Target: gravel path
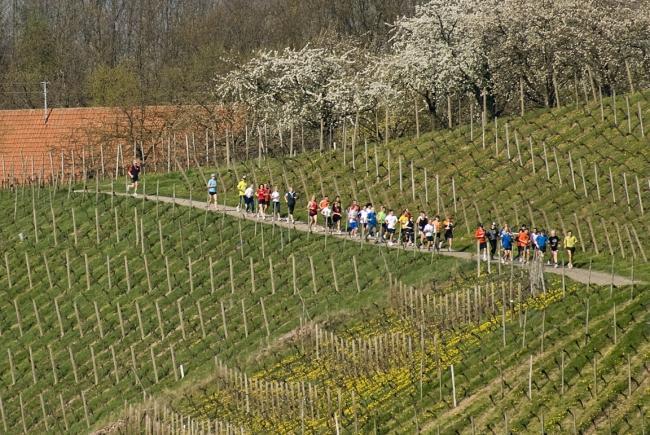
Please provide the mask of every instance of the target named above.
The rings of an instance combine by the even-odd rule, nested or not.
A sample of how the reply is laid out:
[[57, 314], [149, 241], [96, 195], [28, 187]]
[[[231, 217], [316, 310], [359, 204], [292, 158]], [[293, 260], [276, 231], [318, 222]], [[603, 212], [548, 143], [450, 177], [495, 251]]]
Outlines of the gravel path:
[[[554, 268], [546, 265], [545, 272], [561, 275], [564, 273], [567, 278], [585, 284], [589, 283], [597, 285], [612, 285], [619, 287], [633, 284], [631, 279], [621, 276], [603, 272], [578, 268]], [[284, 220], [272, 222], [268, 217], [264, 220], [258, 219], [254, 213], [248, 214], [233, 207], [222, 205], [209, 207], [210, 211], [222, 213], [238, 218], [261, 222], [267, 224], [273, 224], [283, 227], [292, 228], [298, 231], [308, 232], [308, 226], [306, 222], [296, 222], [292, 224]], [[180, 205], [204, 210], [207, 208], [206, 202], [165, 196], [145, 195], [146, 200]], [[454, 251], [450, 252], [442, 250], [439, 255], [448, 256], [476, 262], [476, 255], [468, 252]], [[363, 243], [360, 238], [350, 238], [346, 233], [340, 234], [332, 232], [329, 237], [346, 238], [352, 241]], [[324, 235], [327, 231], [320, 225], [313, 233]], [[406, 248], [393, 244], [392, 249], [416, 249], [414, 248]], [[125, 193], [116, 193], [117, 196], [132, 196]], [[634, 284], [641, 284], [639, 280], [635, 280]], [[497, 267], [496, 261], [490, 266]], [[142, 195], [138, 195], [138, 199], [142, 200]], [[514, 264], [518, 267], [523, 267], [518, 263]], [[488, 268], [484, 263], [483, 267]]]

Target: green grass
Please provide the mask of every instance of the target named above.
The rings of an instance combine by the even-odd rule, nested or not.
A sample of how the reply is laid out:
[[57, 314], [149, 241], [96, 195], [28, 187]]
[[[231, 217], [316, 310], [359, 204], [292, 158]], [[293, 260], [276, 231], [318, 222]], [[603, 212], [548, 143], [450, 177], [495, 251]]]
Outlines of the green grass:
[[[299, 325], [301, 319], [318, 320], [341, 314], [350, 315], [383, 299], [388, 274], [414, 284], [443, 280], [471, 268], [464, 262], [370, 247], [331, 238], [315, 237], [288, 229], [239, 220], [211, 212], [102, 195], [69, 193], [65, 191], [19, 189], [15, 192], [1, 191], [0, 278], [5, 293], [0, 304], [0, 344], [4, 350], [0, 360], [0, 396], [8, 428], [23, 428], [23, 421], [27, 431], [64, 431], [81, 432], [121, 410], [125, 403], [138, 403], [144, 396], [178, 388], [181, 363], [189, 383], [203, 377], [211, 368], [215, 357], [243, 369], [254, 364], [266, 345]], [[361, 293], [357, 291], [352, 259], [356, 257]], [[309, 258], [313, 261], [317, 282], [314, 294]], [[331, 260], [336, 266], [338, 293], [334, 290]], [[233, 260], [234, 294], [231, 290], [229, 259]], [[296, 265], [296, 295], [293, 290], [292, 257]], [[262, 299], [268, 322], [269, 336], [262, 316]], [[246, 311], [247, 338], [242, 313], [242, 301]], [[255, 289], [250, 278], [251, 260], [255, 279]], [[222, 303], [226, 320], [227, 338], [223, 326]], [[273, 261], [273, 282], [269, 273], [269, 261]], [[159, 377], [156, 383], [152, 351]], [[54, 306], [59, 305], [60, 324]], [[172, 347], [177, 367], [172, 366]], [[86, 402], [88, 423], [84, 411], [83, 398]], [[168, 282], [165, 259], [170, 269]], [[116, 376], [111, 348], [115, 354]], [[76, 367], [76, 380], [70, 352]], [[63, 400], [66, 420], [60, 406]]]

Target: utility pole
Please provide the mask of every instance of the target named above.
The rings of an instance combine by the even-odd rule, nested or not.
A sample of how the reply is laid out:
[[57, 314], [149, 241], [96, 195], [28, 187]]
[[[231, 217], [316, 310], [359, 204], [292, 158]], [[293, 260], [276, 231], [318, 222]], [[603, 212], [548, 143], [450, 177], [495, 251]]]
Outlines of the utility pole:
[[47, 86], [48, 82], [44, 80], [41, 84], [43, 88], [44, 102], [44, 109], [43, 120], [45, 124], [47, 121], [48, 115], [47, 96]]

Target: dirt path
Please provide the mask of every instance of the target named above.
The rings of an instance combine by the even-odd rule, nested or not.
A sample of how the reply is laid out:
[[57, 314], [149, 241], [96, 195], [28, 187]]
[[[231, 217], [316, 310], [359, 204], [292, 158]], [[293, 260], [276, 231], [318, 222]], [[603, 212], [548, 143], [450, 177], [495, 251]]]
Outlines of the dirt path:
[[[613, 285], [617, 287], [633, 284], [629, 278], [598, 271], [576, 268], [571, 269], [565, 268], [555, 268], [547, 266], [545, 272], [560, 275], [564, 273], [567, 278], [585, 284], [589, 283], [597, 285]], [[169, 203], [206, 210], [206, 202], [186, 199], [152, 195], [145, 195], [146, 200]], [[255, 214], [248, 214], [229, 206], [219, 205], [208, 209], [213, 212], [224, 213], [233, 217], [270, 224], [274, 223], [268, 219], [264, 220], [258, 219]], [[448, 256], [463, 259], [469, 261], [476, 261], [476, 255], [468, 252], [455, 251], [449, 252], [441, 250], [440, 255]], [[308, 232], [308, 225], [304, 222], [296, 222], [292, 224], [285, 221], [275, 221], [275, 225], [294, 229], [299, 231]], [[350, 238], [346, 233], [340, 234], [333, 232], [329, 236], [364, 243], [360, 238]], [[321, 225], [313, 232], [317, 234], [325, 234], [326, 230]], [[413, 248], [405, 248], [395, 245], [390, 248], [399, 249], [415, 249]], [[117, 196], [131, 196], [124, 193], [116, 193]], [[495, 268], [499, 265], [495, 262], [490, 266]], [[635, 280], [634, 284], [641, 284], [639, 280]], [[138, 199], [142, 200], [142, 195], [138, 195]], [[482, 268], [487, 268], [487, 265], [483, 264]], [[520, 268], [521, 264], [515, 263]], [[111, 192], [103, 192], [109, 194]]]

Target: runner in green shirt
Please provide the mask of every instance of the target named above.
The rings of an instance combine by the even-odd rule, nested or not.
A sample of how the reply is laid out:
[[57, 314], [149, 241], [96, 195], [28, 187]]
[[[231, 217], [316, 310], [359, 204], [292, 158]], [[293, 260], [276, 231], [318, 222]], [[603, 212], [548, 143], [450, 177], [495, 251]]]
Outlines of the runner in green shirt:
[[386, 222], [385, 224], [386, 214], [385, 207], [381, 205], [380, 210], [377, 214], [377, 223], [379, 231], [379, 239], [377, 239], [381, 242], [385, 242], [384, 235], [386, 231]]
[[564, 239], [563, 243], [568, 255], [568, 267], [573, 269], [573, 258], [575, 253], [575, 249], [578, 242], [577, 238], [573, 235], [571, 231], [568, 231]]

